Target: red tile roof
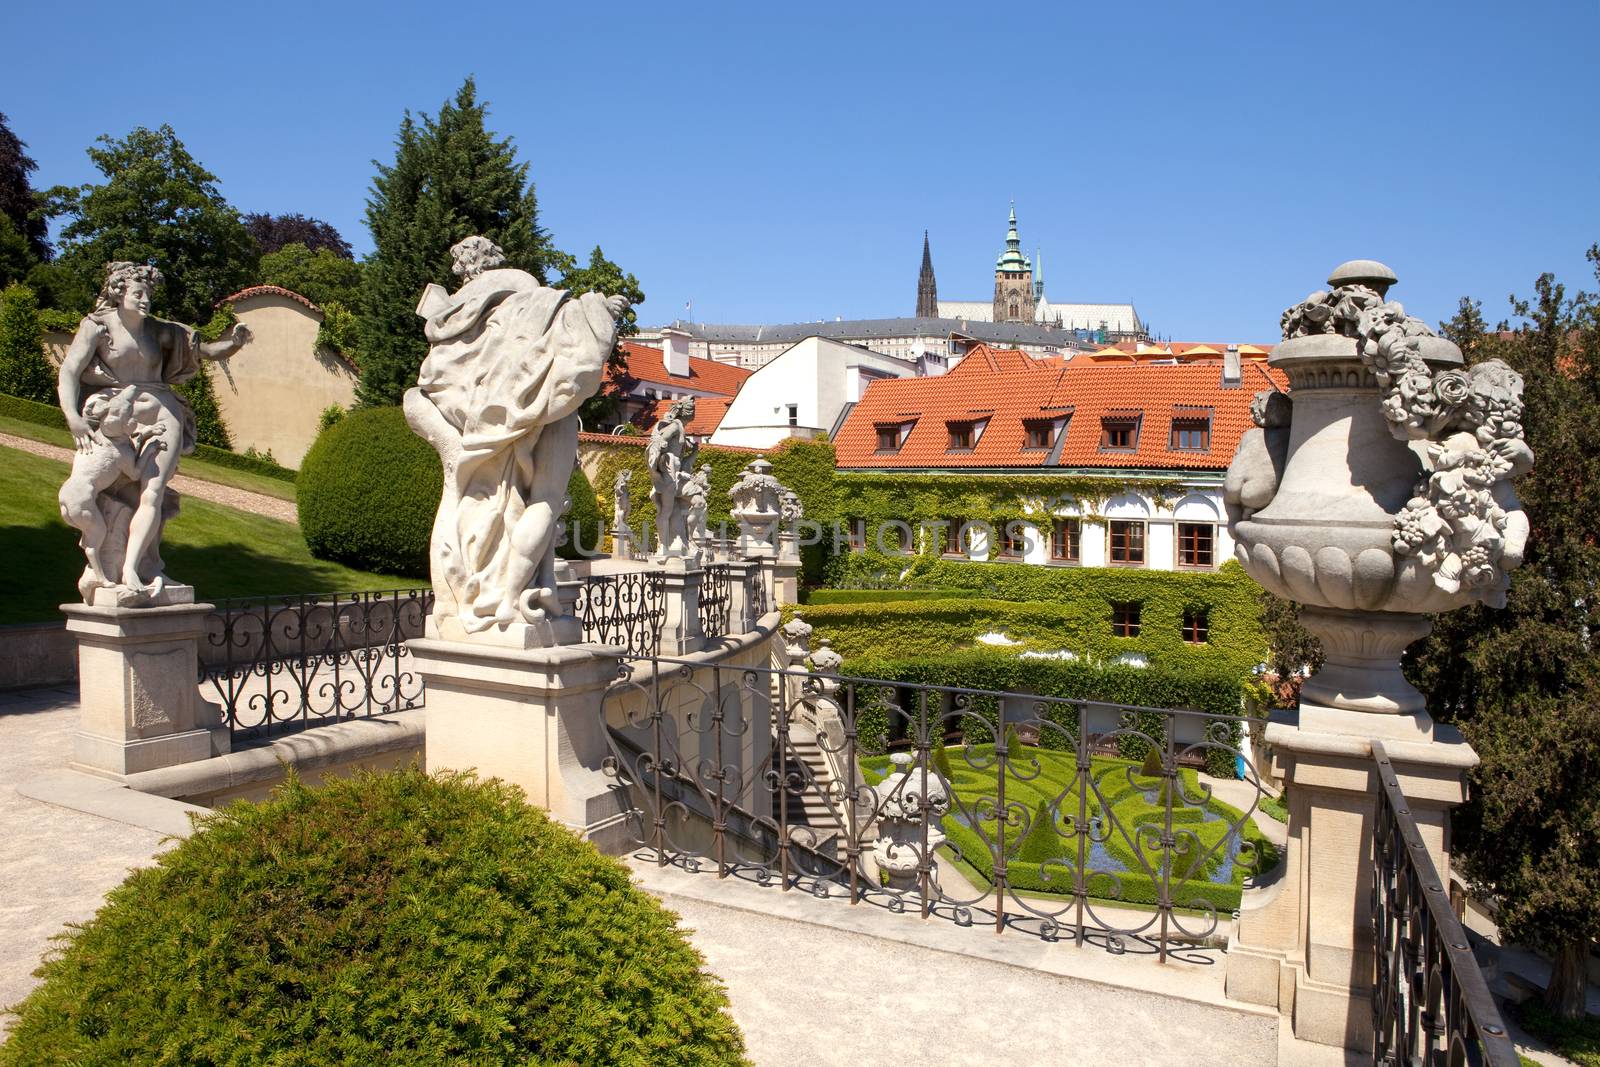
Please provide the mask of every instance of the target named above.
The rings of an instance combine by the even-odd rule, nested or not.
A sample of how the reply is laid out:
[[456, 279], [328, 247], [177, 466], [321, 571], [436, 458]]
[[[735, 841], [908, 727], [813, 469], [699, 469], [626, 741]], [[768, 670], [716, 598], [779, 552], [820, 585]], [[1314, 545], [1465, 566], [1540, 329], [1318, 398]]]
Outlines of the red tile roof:
[[[1229, 342], [1125, 342], [1104, 345], [1088, 354], [1088, 358], [1096, 362], [1143, 361], [1174, 359], [1184, 362], [1206, 359], [1221, 359]], [[1264, 360], [1274, 346], [1240, 344], [1241, 356], [1246, 360]]]
[[240, 290], [217, 301], [215, 307], [257, 296], [270, 295], [280, 296], [301, 304], [313, 311], [322, 314], [322, 309], [307, 297], [286, 288], [274, 285], [256, 285]]
[[[732, 402], [733, 397], [696, 397], [696, 416], [686, 425], [685, 430], [690, 436], [709, 436], [716, 431]], [[630, 421], [647, 431], [651, 430], [674, 402], [670, 399], [664, 398], [657, 400], [643, 408]]]
[[630, 377], [640, 381], [704, 393], [725, 396], [733, 396], [753, 371], [748, 369], [698, 357], [689, 357], [689, 375], [685, 377], [670, 375], [664, 365], [662, 349], [633, 342], [623, 342], [623, 349]]
[[[1037, 468], [1044, 467], [1142, 469], [1226, 469], [1243, 433], [1251, 426], [1249, 407], [1254, 394], [1265, 389], [1287, 389], [1287, 377], [1255, 360], [1245, 361], [1242, 386], [1223, 388], [1220, 360], [1168, 365], [1029, 357], [1021, 352], [977, 347], [944, 377], [874, 380], [850, 414], [835, 441], [838, 468]], [[1170, 450], [1171, 419], [1194, 416], [1196, 407], [1213, 412], [1207, 452]], [[1101, 451], [1102, 417], [1142, 412], [1136, 448], [1131, 451]], [[1049, 462], [1058, 449], [1025, 449], [1025, 421], [1068, 418], [1056, 463]], [[971, 450], [950, 452], [948, 423], [986, 421], [983, 431]], [[877, 452], [877, 427], [915, 422], [896, 453]]]

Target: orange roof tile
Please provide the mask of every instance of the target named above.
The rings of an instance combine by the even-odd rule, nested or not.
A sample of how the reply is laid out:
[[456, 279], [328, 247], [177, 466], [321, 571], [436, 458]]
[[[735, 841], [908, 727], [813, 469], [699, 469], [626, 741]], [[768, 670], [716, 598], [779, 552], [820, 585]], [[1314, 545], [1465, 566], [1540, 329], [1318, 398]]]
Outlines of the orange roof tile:
[[666, 369], [662, 349], [625, 341], [622, 345], [630, 376], [637, 380], [715, 395], [732, 396], [754, 371], [748, 369], [698, 357], [689, 357], [689, 373], [687, 377], [670, 375]]
[[224, 297], [216, 302], [216, 307], [257, 296], [270, 295], [280, 296], [301, 304], [311, 310], [320, 314], [322, 310], [319, 306], [302, 294], [280, 286], [263, 284], [248, 287]]
[[[944, 377], [874, 380], [846, 421], [835, 442], [839, 468], [1036, 468], [1040, 467], [1225, 470], [1243, 433], [1251, 426], [1249, 406], [1256, 391], [1287, 388], [1286, 376], [1252, 360], [1245, 364], [1243, 386], [1223, 388], [1218, 360], [1163, 364], [1038, 359], [1021, 353], [979, 346]], [[1195, 408], [1212, 411], [1209, 451], [1176, 451], [1169, 448], [1172, 418], [1196, 415]], [[1112, 413], [1125, 418], [1131, 412], [1143, 414], [1134, 451], [1101, 451], [1101, 418]], [[1066, 417], [1065, 439], [1052, 449], [1026, 449], [1025, 421]], [[949, 423], [985, 422], [972, 449], [950, 451]], [[877, 452], [877, 427], [915, 422], [897, 452]]]
[[[695, 416], [685, 427], [685, 432], [692, 436], [708, 436], [715, 432], [732, 402], [733, 397], [696, 397]], [[631, 421], [636, 425], [648, 431], [652, 429], [673, 403], [672, 399], [664, 398], [655, 401], [640, 410]]]

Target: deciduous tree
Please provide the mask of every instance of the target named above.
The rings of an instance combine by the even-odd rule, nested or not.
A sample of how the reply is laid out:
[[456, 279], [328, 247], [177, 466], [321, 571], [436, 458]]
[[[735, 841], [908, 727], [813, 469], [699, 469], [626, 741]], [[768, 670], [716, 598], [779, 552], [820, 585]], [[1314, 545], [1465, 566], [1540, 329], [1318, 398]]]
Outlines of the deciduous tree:
[[[31, 185], [30, 176], [37, 168], [37, 164], [26, 152], [26, 143], [20, 140], [11, 129], [6, 115], [0, 112], [0, 214], [6, 218], [15, 234], [21, 237], [34, 261], [48, 260], [51, 251], [47, 238], [47, 223], [41, 212], [37, 196]], [[8, 280], [0, 275], [0, 285]], [[4, 268], [4, 262], [0, 260], [0, 269]]]
[[[1538, 279], [1534, 301], [1512, 303], [1526, 325], [1505, 337], [1485, 331], [1475, 305], [1467, 301], [1444, 332], [1465, 340], [1474, 360], [1502, 358], [1525, 378], [1525, 434], [1536, 456], [1536, 468], [1516, 484], [1532, 527], [1524, 566], [1514, 572], [1505, 609], [1471, 608], [1438, 616], [1430, 639], [1415, 647], [1407, 668], [1436, 717], [1455, 721], [1483, 761], [1473, 773], [1473, 800], [1457, 813], [1458, 853], [1463, 871], [1477, 892], [1494, 898], [1503, 935], [1547, 950], [1555, 963], [1545, 1002], [1559, 1015], [1573, 1019], [1582, 1014], [1588, 946], [1600, 937], [1600, 714], [1600, 654], [1593, 644], [1600, 625], [1600, 326], [1594, 295], [1571, 296], [1548, 274]], [[1600, 248], [1590, 248], [1589, 257], [1600, 277]]]
[[50, 214], [67, 218], [53, 282], [58, 301], [65, 295], [72, 303], [64, 309], [83, 313], [102, 281], [106, 262], [117, 260], [153, 263], [166, 279], [155, 295], [156, 312], [164, 317], [193, 324], [209, 321], [216, 300], [248, 283], [255, 274], [257, 251], [236, 210], [222, 197], [213, 174], [192, 157], [169, 125], [153, 131], [139, 126], [121, 140], [103, 135], [87, 153], [107, 181], [78, 187], [56, 186], [47, 193]]
[[265, 256], [279, 251], [291, 244], [299, 244], [314, 252], [326, 250], [345, 260], [353, 259], [352, 249], [336, 228], [327, 222], [297, 213], [278, 215], [259, 213], [250, 213], [243, 216], [244, 225], [256, 243], [261, 255]]

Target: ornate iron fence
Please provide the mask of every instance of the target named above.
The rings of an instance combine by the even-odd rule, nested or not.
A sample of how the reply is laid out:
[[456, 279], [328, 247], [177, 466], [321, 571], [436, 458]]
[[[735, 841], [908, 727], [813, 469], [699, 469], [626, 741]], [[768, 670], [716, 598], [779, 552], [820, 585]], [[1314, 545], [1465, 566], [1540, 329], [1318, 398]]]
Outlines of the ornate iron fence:
[[[1112, 951], [1147, 951], [1162, 958], [1215, 943], [1248, 878], [1279, 859], [1253, 817], [1264, 791], [1241, 741], [1245, 717], [1107, 704], [1063, 698], [653, 658], [622, 663], [605, 700], [611, 751], [605, 767], [629, 793], [636, 841], [655, 862], [732, 876], [966, 924], [1102, 943]], [[1245, 780], [1223, 782], [1242, 760]]]
[[726, 563], [712, 563], [704, 568], [700, 590], [698, 609], [702, 632], [706, 638], [720, 637], [729, 633], [731, 618], [731, 566]]
[[654, 656], [660, 651], [661, 631], [666, 613], [666, 580], [661, 571], [634, 571], [610, 575], [586, 577], [578, 597], [575, 610], [583, 625], [583, 641], [623, 646], [631, 656]]
[[421, 707], [425, 696], [422, 678], [408, 669], [407, 639], [421, 635], [434, 598], [431, 588], [221, 600], [207, 617], [207, 634], [200, 647], [199, 680], [221, 706], [223, 718], [235, 739], [262, 737], [315, 725]]
[[1372, 1003], [1375, 1037], [1374, 1062], [1380, 1064], [1517, 1066], [1521, 1062], [1431, 858], [1381, 742], [1374, 739], [1372, 748], [1380, 785], [1374, 828], [1371, 916], [1376, 966]]
[[768, 572], [767, 568], [759, 566], [751, 569], [744, 579], [745, 600], [751, 620], [758, 620], [772, 609], [767, 578]]

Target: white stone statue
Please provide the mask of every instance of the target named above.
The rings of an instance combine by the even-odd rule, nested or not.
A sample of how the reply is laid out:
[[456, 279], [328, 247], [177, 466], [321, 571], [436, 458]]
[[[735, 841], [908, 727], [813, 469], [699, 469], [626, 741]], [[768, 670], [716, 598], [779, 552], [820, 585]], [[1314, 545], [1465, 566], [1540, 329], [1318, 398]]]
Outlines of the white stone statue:
[[710, 534], [707, 521], [709, 503], [711, 467], [703, 464], [690, 480], [686, 490], [686, 521], [687, 533], [692, 549], [697, 556], [710, 555]]
[[699, 447], [689, 439], [684, 428], [695, 416], [695, 399], [691, 396], [674, 401], [653, 429], [646, 457], [651, 479], [651, 500], [655, 509], [658, 540], [657, 559], [688, 558], [694, 553], [689, 540], [688, 511], [693, 481], [693, 462]]
[[159, 549], [164, 523], [178, 511], [177, 493], [167, 491], [181, 456], [194, 450], [196, 428], [193, 412], [173, 387], [197, 374], [202, 359], [226, 359], [251, 339], [250, 330], [238, 324], [226, 339], [204, 343], [193, 328], [150, 316], [153, 293], [163, 278], [154, 266], [122, 261], [107, 264], [107, 276], [94, 310], [82, 320], [60, 367], [58, 397], [77, 448], [72, 470], [58, 497], [64, 520], [78, 530], [88, 564], [77, 585], [86, 604], [129, 607], [193, 602], [193, 588], [173, 583], [166, 575]]
[[632, 558], [631, 499], [630, 491], [633, 472], [632, 468], [624, 468], [616, 475], [613, 492], [614, 505], [612, 531], [613, 555], [619, 558]]
[[501, 267], [505, 254], [486, 238], [473, 236], [450, 249], [462, 285], [454, 294], [430, 283], [418, 306], [430, 347], [415, 388], [405, 393], [404, 408], [409, 425], [440, 452], [445, 487], [430, 542], [430, 565], [436, 597], [435, 623], [442, 638], [489, 634], [533, 645], [552, 643], [548, 630], [528, 628], [563, 616], [556, 592], [554, 549], [568, 481], [575, 464], [579, 406], [598, 390], [626, 300], [592, 293], [579, 296], [545, 286], [524, 270]]
[[780, 510], [785, 487], [771, 474], [772, 464], [763, 457], [758, 457], [746, 467], [728, 493], [733, 504], [730, 514], [740, 525], [741, 549], [745, 555], [771, 555], [776, 551]]

